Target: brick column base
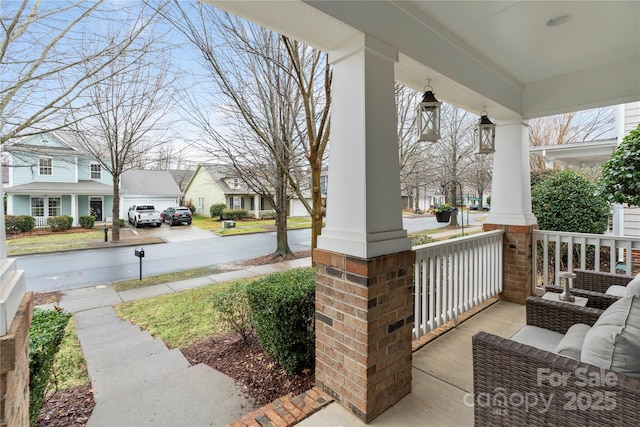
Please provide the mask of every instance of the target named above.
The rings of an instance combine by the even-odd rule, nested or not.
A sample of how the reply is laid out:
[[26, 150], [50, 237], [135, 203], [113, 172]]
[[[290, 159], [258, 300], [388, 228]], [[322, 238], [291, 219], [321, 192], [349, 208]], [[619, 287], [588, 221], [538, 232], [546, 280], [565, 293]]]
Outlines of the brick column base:
[[503, 245], [503, 290], [499, 298], [516, 303], [525, 304], [526, 298], [532, 295], [532, 258], [533, 254], [532, 247], [532, 235], [534, 230], [539, 229], [537, 224], [525, 226], [517, 225], [487, 224], [483, 224], [483, 231], [504, 230]]
[[316, 267], [316, 385], [331, 396], [349, 411], [366, 423], [372, 420], [397, 402], [411, 391], [411, 375], [413, 311], [413, 269], [416, 253], [409, 251], [367, 259], [316, 249], [313, 254]]
[[29, 347], [29, 338], [28, 334], [33, 312], [33, 296], [31, 292], [27, 292], [23, 298], [7, 333], [0, 337], [0, 427], [15, 426], [29, 426], [29, 361], [28, 357]]

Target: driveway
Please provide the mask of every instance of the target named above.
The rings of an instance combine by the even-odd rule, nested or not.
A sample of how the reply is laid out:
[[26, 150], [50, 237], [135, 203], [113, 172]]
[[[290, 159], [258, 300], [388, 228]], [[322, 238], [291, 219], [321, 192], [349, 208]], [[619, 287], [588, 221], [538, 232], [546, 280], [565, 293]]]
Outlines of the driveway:
[[170, 243], [182, 242], [189, 241], [212, 238], [220, 238], [220, 237], [208, 231], [200, 229], [193, 225], [179, 225], [171, 226], [167, 223], [165, 223], [160, 227], [146, 226], [138, 228], [131, 227], [132, 231], [142, 237], [158, 237]]

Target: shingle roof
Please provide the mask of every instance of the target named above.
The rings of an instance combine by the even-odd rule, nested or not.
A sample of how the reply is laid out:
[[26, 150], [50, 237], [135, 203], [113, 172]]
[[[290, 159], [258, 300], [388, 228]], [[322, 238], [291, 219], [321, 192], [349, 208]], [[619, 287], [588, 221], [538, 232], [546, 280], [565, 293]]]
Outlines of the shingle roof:
[[180, 197], [182, 193], [169, 171], [141, 170], [128, 170], [122, 174], [121, 181], [121, 194], [126, 195], [144, 195]]
[[3, 188], [7, 193], [16, 194], [67, 194], [90, 195], [109, 195], [113, 194], [112, 186], [93, 181], [88, 180], [86, 181], [80, 181], [76, 183], [48, 182], [34, 182], [26, 184]]

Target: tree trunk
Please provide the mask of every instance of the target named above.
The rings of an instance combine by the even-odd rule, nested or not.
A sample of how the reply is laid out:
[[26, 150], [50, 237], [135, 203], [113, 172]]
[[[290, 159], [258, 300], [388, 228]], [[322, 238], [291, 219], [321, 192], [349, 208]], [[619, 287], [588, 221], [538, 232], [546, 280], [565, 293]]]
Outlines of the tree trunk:
[[120, 209], [119, 190], [119, 184], [120, 178], [119, 174], [114, 173], [113, 178], [113, 197], [112, 222], [112, 243], [119, 243], [120, 237], [119, 214]]
[[321, 158], [319, 159], [317, 155], [312, 163], [311, 177], [312, 183], [312, 208], [311, 217], [312, 221], [311, 232], [312, 232], [311, 239], [311, 247], [313, 251], [317, 246], [318, 235], [320, 237], [323, 224], [324, 212], [324, 204], [322, 199], [321, 182], [322, 165]]
[[276, 194], [277, 206], [275, 206], [276, 214], [276, 228], [277, 246], [273, 256], [275, 258], [281, 256], [283, 261], [293, 254], [288, 245], [287, 225], [288, 207], [288, 202], [286, 188], [287, 176], [278, 169]]
[[451, 216], [450, 225], [456, 227], [460, 224], [458, 224], [457, 215], [457, 207], [458, 203], [457, 196], [457, 191], [456, 184], [455, 182], [451, 182], [450, 186], [451, 202], [452, 206], [455, 208]]

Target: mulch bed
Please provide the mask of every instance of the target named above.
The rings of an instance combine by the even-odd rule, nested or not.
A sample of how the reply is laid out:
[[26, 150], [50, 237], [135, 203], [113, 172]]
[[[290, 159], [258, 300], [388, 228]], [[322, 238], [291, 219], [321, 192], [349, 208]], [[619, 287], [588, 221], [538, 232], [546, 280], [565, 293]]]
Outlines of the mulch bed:
[[[225, 334], [211, 337], [181, 350], [191, 364], [204, 363], [232, 378], [243, 387], [247, 397], [258, 407], [271, 402], [277, 398], [291, 393], [298, 395], [314, 386], [314, 371], [308, 370], [295, 376], [289, 376], [282, 367], [262, 350], [254, 334], [245, 342], [238, 334]], [[95, 405], [91, 385], [85, 385], [57, 392], [45, 400], [38, 418], [37, 427], [81, 427], [85, 426]], [[271, 255], [239, 263], [238, 266], [263, 265], [282, 261], [281, 257], [273, 258]], [[311, 257], [311, 251], [295, 252], [294, 258]], [[54, 292], [50, 295], [35, 294], [33, 298], [55, 298]]]
[[283, 368], [262, 350], [255, 335], [251, 335], [245, 342], [238, 334], [232, 333], [210, 337], [191, 346], [180, 349], [192, 365], [203, 363], [217, 370], [234, 379], [238, 384], [242, 386], [247, 397], [258, 407], [263, 406], [282, 396], [289, 394], [298, 395], [314, 386], [314, 374], [312, 370], [306, 370], [302, 373], [294, 376], [289, 376]]

